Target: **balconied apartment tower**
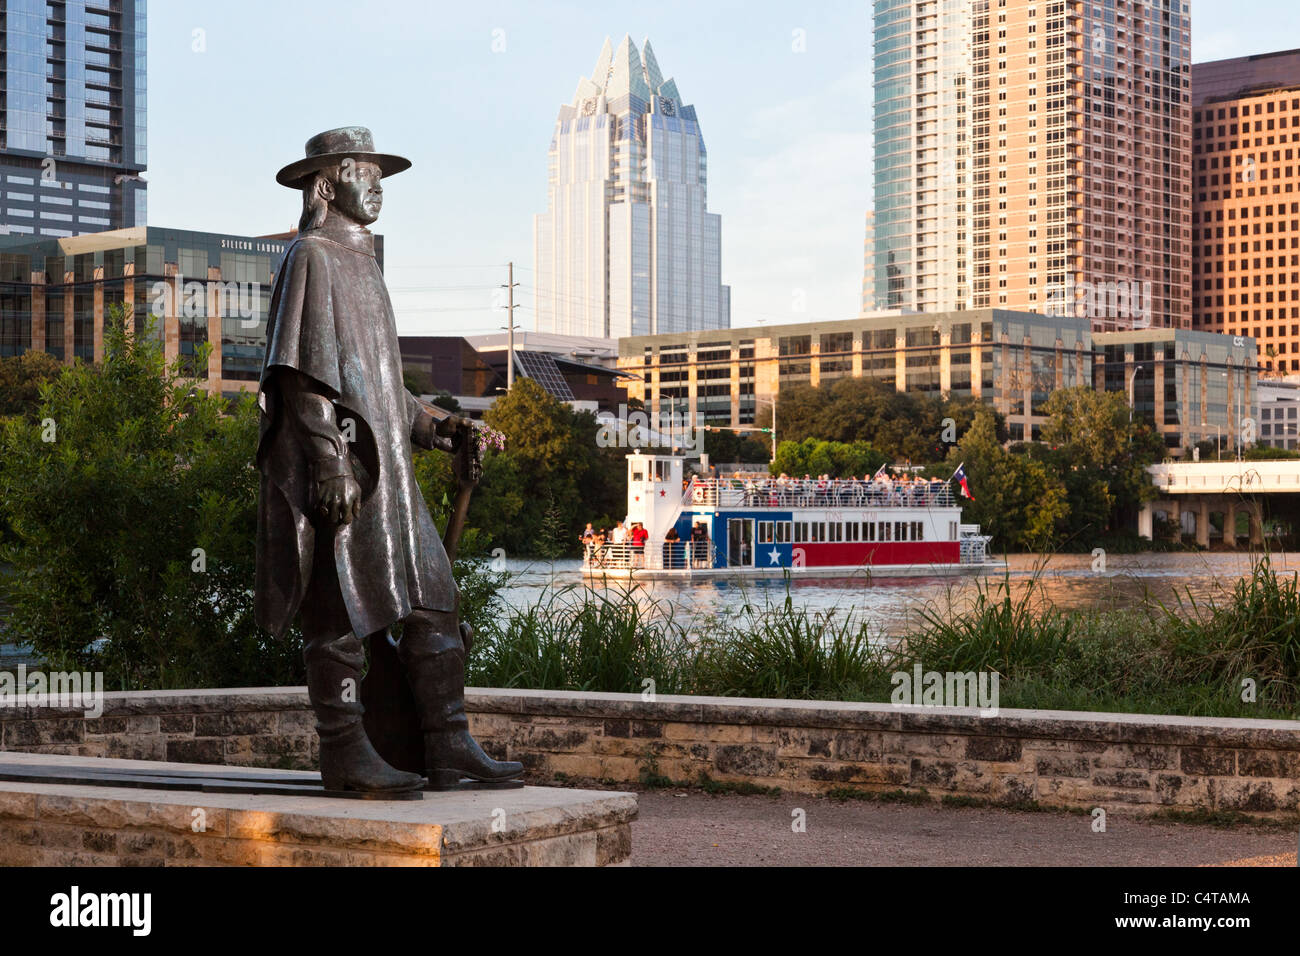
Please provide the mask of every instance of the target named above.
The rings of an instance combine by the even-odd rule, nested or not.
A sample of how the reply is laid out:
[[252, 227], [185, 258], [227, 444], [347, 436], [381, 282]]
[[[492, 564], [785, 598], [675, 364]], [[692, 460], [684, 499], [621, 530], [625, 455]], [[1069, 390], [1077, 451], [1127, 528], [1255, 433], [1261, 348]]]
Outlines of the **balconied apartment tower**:
[[21, 236], [63, 237], [146, 225], [146, 183], [140, 178], [146, 167], [146, 0], [3, 0], [0, 4], [0, 79], [0, 233]]
[[1096, 330], [1191, 325], [1191, 84], [1189, 3], [1180, 0], [875, 0], [875, 299], [880, 306], [908, 311], [999, 308], [1091, 318]]

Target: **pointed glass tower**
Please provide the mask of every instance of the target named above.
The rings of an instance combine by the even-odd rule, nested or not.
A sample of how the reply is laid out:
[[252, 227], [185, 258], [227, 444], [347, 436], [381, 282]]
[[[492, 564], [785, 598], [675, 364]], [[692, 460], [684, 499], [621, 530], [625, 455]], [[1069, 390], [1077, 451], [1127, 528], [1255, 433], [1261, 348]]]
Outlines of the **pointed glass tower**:
[[664, 78], [648, 39], [640, 51], [627, 35], [615, 49], [607, 38], [590, 77], [580, 79], [571, 102], [560, 107], [549, 152], [549, 210], [534, 219], [537, 330], [546, 332], [607, 337], [725, 328], [730, 324], [729, 288], [720, 284], [720, 216], [706, 211], [707, 159], [694, 107], [682, 103], [674, 80]]

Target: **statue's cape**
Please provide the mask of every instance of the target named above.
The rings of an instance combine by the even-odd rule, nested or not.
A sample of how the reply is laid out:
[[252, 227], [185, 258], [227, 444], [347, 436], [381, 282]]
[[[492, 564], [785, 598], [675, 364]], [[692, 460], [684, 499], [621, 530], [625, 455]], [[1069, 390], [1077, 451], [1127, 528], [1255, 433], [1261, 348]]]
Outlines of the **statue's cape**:
[[[354, 632], [362, 636], [374, 633], [407, 616], [414, 606], [445, 612], [455, 610], [455, 591], [450, 564], [414, 477], [410, 434], [420, 404], [404, 389], [395, 317], [368, 232], [346, 232], [330, 224], [304, 233], [287, 248], [275, 282], [268, 316], [266, 356], [259, 385], [260, 425], [257, 463], [262, 476], [259, 500], [255, 608], [258, 624], [278, 637], [290, 627], [310, 581], [317, 533], [333, 534], [336, 571]], [[286, 368], [311, 377], [336, 406], [336, 420], [347, 438], [350, 425], [349, 457], [363, 492], [360, 513], [351, 524], [319, 533], [315, 526], [307, 456], [282, 406], [277, 377]]]

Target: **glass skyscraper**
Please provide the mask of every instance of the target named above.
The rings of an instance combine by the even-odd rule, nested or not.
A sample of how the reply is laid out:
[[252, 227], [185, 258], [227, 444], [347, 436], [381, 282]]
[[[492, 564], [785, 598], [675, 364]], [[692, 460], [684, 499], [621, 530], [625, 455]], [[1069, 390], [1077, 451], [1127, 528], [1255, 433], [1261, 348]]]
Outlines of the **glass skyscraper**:
[[59, 237], [146, 225], [146, 184], [139, 176], [146, 169], [146, 0], [6, 0], [0, 7], [0, 49], [4, 50], [3, 87], [0, 96], [0, 233]]
[[723, 328], [730, 326], [730, 289], [720, 283], [720, 216], [706, 211], [707, 157], [694, 106], [683, 104], [674, 79], [664, 79], [648, 39], [641, 50], [626, 36], [615, 51], [607, 38], [591, 77], [581, 79], [571, 103], [561, 106], [549, 152], [549, 211], [534, 217], [537, 331], [564, 334], [609, 337]]

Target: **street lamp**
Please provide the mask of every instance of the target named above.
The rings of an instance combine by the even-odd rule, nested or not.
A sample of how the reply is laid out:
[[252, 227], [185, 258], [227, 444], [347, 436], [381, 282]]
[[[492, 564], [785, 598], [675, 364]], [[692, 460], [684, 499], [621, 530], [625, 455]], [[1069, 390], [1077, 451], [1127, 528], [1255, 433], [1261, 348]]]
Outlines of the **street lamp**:
[[1130, 412], [1130, 425], [1133, 420], [1133, 412], [1135, 404], [1135, 392], [1134, 394], [1136, 376], [1142, 368], [1142, 364], [1136, 364], [1129, 378], [1129, 386], [1128, 390], [1129, 394]]
[[776, 400], [761, 399], [756, 397], [755, 400], [756, 404], [766, 404], [772, 407], [771, 431], [772, 445], [771, 461], [774, 465], [776, 459], [777, 443], [776, 416]]
[[[1234, 388], [1228, 371], [1221, 371], [1219, 374], [1224, 377], [1230, 393], [1228, 397], [1236, 412], [1236, 428], [1233, 436], [1234, 444], [1234, 459], [1241, 460], [1241, 452], [1238, 443], [1241, 429], [1240, 412], [1240, 403], [1236, 398], [1236, 389]], [[1227, 410], [1227, 406], [1225, 406], [1225, 413]]]

